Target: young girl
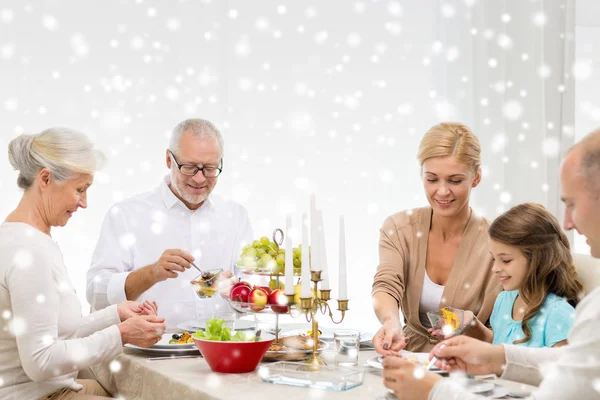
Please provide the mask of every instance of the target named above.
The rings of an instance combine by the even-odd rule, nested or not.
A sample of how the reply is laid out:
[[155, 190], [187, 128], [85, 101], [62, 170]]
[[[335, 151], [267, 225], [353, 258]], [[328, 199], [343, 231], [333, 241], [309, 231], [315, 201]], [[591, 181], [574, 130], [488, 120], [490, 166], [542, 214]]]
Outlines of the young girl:
[[505, 290], [498, 295], [490, 318], [491, 330], [466, 311], [465, 320], [473, 319], [472, 325], [467, 334], [495, 344], [515, 344], [530, 347], [554, 347], [566, 344], [567, 335], [573, 323], [574, 308], [582, 291], [582, 285], [577, 278], [570, 251], [569, 243], [556, 218], [541, 205], [533, 203], [525, 203], [512, 208], [497, 218], [491, 225], [489, 231], [489, 247], [494, 260], [492, 271]]

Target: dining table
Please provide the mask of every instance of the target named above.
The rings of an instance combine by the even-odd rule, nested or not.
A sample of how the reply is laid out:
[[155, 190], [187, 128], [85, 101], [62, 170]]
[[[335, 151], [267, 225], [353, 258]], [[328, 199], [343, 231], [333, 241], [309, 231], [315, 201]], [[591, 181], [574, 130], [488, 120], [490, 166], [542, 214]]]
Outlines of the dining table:
[[[384, 386], [380, 369], [368, 365], [366, 361], [375, 359], [378, 354], [372, 349], [359, 351], [358, 368], [365, 370], [364, 380], [361, 385], [342, 391], [335, 391], [312, 388], [273, 384], [262, 381], [259, 373], [261, 366], [272, 364], [263, 362], [254, 372], [237, 374], [213, 373], [206, 361], [198, 354], [193, 357], [180, 357], [155, 359], [156, 355], [125, 347], [123, 352], [110, 362], [95, 365], [79, 376], [96, 379], [106, 390], [114, 395], [128, 400], [139, 399], [149, 400], [156, 399], [236, 399], [262, 399], [266, 400], [281, 399], [289, 400], [294, 399], [395, 399]], [[532, 391], [535, 387], [494, 378], [494, 383], [506, 386], [522, 394]], [[323, 358], [330, 364], [335, 355], [331, 349], [322, 353]]]

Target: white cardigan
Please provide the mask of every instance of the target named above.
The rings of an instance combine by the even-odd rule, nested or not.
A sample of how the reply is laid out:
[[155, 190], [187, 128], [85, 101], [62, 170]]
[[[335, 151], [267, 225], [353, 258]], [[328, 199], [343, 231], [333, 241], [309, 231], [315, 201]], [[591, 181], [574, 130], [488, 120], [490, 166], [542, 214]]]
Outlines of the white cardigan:
[[[578, 305], [576, 309], [574, 325], [568, 336], [568, 345], [560, 348], [528, 348], [511, 345], [505, 345], [507, 367], [502, 375], [503, 379], [539, 386], [527, 399], [560, 400], [573, 399], [582, 400], [600, 399], [600, 288], [596, 288], [585, 297]], [[435, 385], [428, 398], [430, 400], [473, 400], [486, 398], [468, 393], [457, 383], [449, 379], [442, 379]]]
[[77, 371], [97, 363], [110, 360], [123, 351], [119, 329], [116, 325], [120, 322], [116, 305], [84, 317], [81, 312], [81, 304], [69, 279], [59, 247], [49, 236], [26, 224], [5, 222], [0, 225], [0, 324], [0, 399], [37, 399], [65, 387], [79, 391], [82, 387], [75, 382]]

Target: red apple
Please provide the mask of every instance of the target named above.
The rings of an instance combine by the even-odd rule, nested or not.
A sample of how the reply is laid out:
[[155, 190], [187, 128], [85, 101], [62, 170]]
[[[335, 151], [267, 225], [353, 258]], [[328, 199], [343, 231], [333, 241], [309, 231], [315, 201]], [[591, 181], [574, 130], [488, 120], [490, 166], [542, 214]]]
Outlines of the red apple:
[[256, 285], [252, 288], [257, 289], [261, 289], [268, 295], [270, 295], [272, 291], [268, 286], [260, 286]]
[[244, 285], [236, 285], [238, 286], [233, 286], [230, 292], [230, 299], [234, 301], [239, 302], [247, 303], [249, 299], [249, 295], [251, 291], [251, 287]]
[[275, 289], [269, 296], [269, 303], [271, 304], [271, 308], [274, 312], [279, 313], [286, 313], [288, 310], [288, 299], [283, 290], [279, 289]]
[[236, 283], [231, 287], [231, 291], [232, 290], [237, 287], [242, 285], [249, 286], [247, 287], [252, 288], [252, 285], [249, 283], [244, 281], [240, 281]]
[[255, 287], [250, 293], [248, 297], [248, 302], [251, 303], [251, 309], [256, 312], [263, 310], [268, 302], [269, 298], [267, 293], [261, 288]]

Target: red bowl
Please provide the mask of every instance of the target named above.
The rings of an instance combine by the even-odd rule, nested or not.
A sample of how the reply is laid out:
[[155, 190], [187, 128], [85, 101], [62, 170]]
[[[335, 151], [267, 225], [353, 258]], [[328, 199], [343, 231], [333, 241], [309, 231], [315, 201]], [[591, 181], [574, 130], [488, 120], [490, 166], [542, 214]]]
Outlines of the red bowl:
[[254, 371], [275, 338], [269, 335], [261, 338], [258, 342], [240, 342], [226, 341], [228, 342], [205, 340], [192, 337], [200, 352], [209, 365], [212, 371], [224, 373], [245, 373]]

